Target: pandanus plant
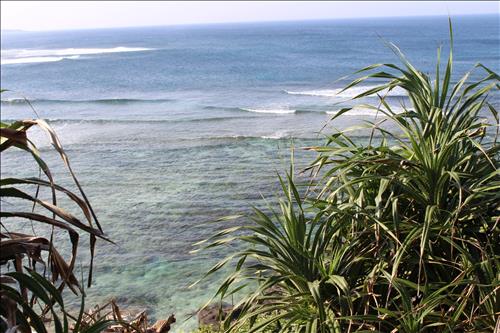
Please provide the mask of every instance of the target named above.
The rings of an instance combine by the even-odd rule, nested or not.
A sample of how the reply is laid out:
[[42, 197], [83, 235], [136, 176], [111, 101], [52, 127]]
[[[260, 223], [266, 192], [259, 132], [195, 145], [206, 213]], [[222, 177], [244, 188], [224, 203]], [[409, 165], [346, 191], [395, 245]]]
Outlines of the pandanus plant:
[[[53, 128], [37, 115], [37, 119], [30, 119], [8, 123], [0, 122], [0, 151], [3, 162], [10, 157], [6, 152], [17, 149], [31, 157], [40, 171], [38, 177], [12, 177], [0, 179], [0, 195], [2, 202], [0, 213], [0, 266], [2, 270], [0, 277], [0, 332], [34, 332], [41, 333], [52, 332], [59, 333], [76, 332], [95, 333], [101, 332], [120, 333], [164, 333], [169, 331], [176, 318], [172, 315], [164, 320], [157, 320], [154, 324], [149, 321], [145, 311], [124, 317], [127, 312], [120, 309], [114, 300], [90, 310], [85, 310], [85, 293], [83, 285], [83, 278], [78, 279], [74, 273], [81, 234], [89, 237], [90, 262], [87, 280], [87, 288], [91, 285], [93, 272], [92, 267], [97, 238], [111, 242], [105, 235], [90, 203], [73, 171], [69, 160]], [[28, 134], [32, 128], [39, 128], [47, 135], [52, 146], [66, 168], [72, 181], [76, 191], [71, 190], [57, 183], [54, 176], [39, 150]], [[65, 306], [63, 290], [67, 287], [82, 298], [76, 314]], [[62, 236], [66, 232], [70, 245], [69, 261], [65, 259], [65, 252], [59, 250], [62, 245]], [[48, 228], [48, 236], [35, 235], [34, 223]], [[32, 225], [32, 233], [20, 232], [22, 221], [30, 221]], [[40, 197], [44, 187], [49, 193], [49, 201]], [[67, 206], [61, 204], [61, 197], [65, 197]], [[29, 101], [25, 100], [26, 104], [33, 108]], [[79, 216], [69, 212], [76, 210]], [[29, 168], [29, 164], [20, 167]], [[10, 170], [12, 175], [17, 170]]]
[[[47, 122], [42, 119], [30, 119], [8, 123], [0, 122], [0, 150], [2, 161], [7, 161], [10, 151], [16, 149], [32, 157], [35, 165], [40, 169], [39, 177], [3, 177], [0, 181], [0, 195], [2, 202], [0, 229], [0, 263], [1, 267], [0, 286], [0, 323], [2, 331], [15, 332], [47, 332], [49, 325], [56, 333], [72, 331], [99, 332], [110, 324], [109, 320], [101, 320], [84, 328], [78, 326], [82, 323], [84, 305], [83, 300], [84, 292], [82, 283], [75, 275], [75, 267], [81, 234], [89, 236], [90, 262], [87, 281], [89, 287], [92, 280], [92, 269], [95, 245], [97, 238], [109, 241], [105, 236], [92, 207], [72, 169], [68, 158], [56, 134]], [[66, 167], [78, 192], [72, 191], [58, 184], [53, 174], [28, 133], [35, 126], [47, 134], [52, 145]], [[76, 294], [83, 295], [80, 314], [72, 317], [65, 307], [62, 292], [66, 287]], [[21, 220], [48, 227], [49, 236], [41, 236], [33, 233], [20, 232]], [[60, 244], [54, 241], [55, 236], [66, 232], [72, 249], [68, 261], [58, 249]], [[60, 201], [61, 196], [67, 197], [77, 208], [81, 216], [77, 217], [61, 206]], [[39, 195], [43, 188], [49, 189], [50, 200], [41, 199]], [[18, 205], [10, 205], [10, 201], [17, 201]]]
[[[378, 119], [361, 125], [371, 133], [367, 142], [359, 142], [348, 129], [330, 134], [325, 145], [305, 148], [319, 153], [309, 167], [318, 175], [305, 195], [296, 189], [293, 168], [281, 182], [283, 193], [278, 207], [271, 206], [265, 211], [256, 209], [252, 216], [239, 216], [241, 226], [232, 226], [201, 242], [201, 248], [221, 247], [231, 242], [238, 242], [239, 250], [217, 264], [208, 275], [233, 262], [235, 267], [214, 296], [224, 298], [237, 293], [244, 296], [224, 322], [224, 331], [269, 332], [490, 332], [499, 327], [500, 291], [500, 188], [497, 102], [500, 76], [480, 63], [453, 83], [453, 34], [450, 22], [450, 48], [445, 70], [441, 73], [441, 47], [438, 51], [435, 78], [415, 68], [395, 44], [388, 44], [403, 64], [376, 64], [360, 70], [345, 90], [376, 79], [381, 83], [355, 97], [354, 101], [376, 95], [377, 105], [361, 104], [372, 110]], [[406, 96], [397, 110], [387, 100], [393, 89], [403, 90]], [[344, 107], [333, 117], [332, 121], [352, 109]], [[473, 73], [483, 75], [480, 79], [469, 81]]]

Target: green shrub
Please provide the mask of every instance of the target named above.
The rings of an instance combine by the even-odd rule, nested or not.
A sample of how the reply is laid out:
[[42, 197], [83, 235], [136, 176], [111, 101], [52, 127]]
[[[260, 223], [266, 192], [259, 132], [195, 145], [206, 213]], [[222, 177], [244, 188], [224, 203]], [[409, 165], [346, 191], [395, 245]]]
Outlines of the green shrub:
[[[376, 93], [380, 101], [377, 106], [364, 105], [383, 118], [362, 126], [371, 130], [372, 135], [368, 144], [360, 144], [347, 130], [330, 135], [325, 145], [307, 148], [319, 152], [310, 168], [322, 174], [305, 195], [300, 195], [293, 178], [293, 169], [281, 181], [283, 192], [278, 207], [269, 207], [269, 212], [256, 209], [254, 215], [242, 217], [244, 225], [229, 228], [206, 240], [203, 247], [219, 247], [237, 241], [241, 249], [217, 264], [207, 275], [232, 262], [235, 269], [223, 282], [215, 297], [223, 298], [247, 291], [237, 306], [239, 313], [235, 321], [223, 323], [227, 332], [236, 332], [245, 325], [251, 326], [246, 332], [264, 331], [274, 324], [274, 332], [482, 332], [494, 330], [500, 306], [498, 297], [499, 283], [500, 229], [499, 225], [500, 179], [499, 171], [498, 118], [494, 105], [490, 104], [490, 91], [499, 89], [499, 76], [481, 64], [473, 68], [484, 72], [483, 78], [469, 83], [469, 73], [451, 85], [453, 60], [452, 56], [453, 38], [450, 25], [451, 46], [444, 74], [440, 76], [440, 49], [438, 55], [434, 80], [414, 67], [394, 44], [389, 45], [399, 57], [403, 65], [379, 64], [370, 66], [358, 72], [359, 77], [344, 89], [348, 89], [369, 80], [381, 80], [380, 85], [355, 97], [359, 99]], [[397, 88], [406, 91], [409, 102], [402, 113], [395, 112], [387, 102], [387, 93]], [[496, 123], [490, 125], [480, 112], [488, 111]], [[334, 118], [348, 112], [347, 108], [341, 110]]]
[[[69, 160], [54, 130], [43, 119], [30, 119], [9, 123], [0, 122], [0, 150], [2, 160], [7, 159], [5, 152], [12, 149], [19, 149], [32, 157], [34, 165], [39, 166], [41, 176], [30, 178], [1, 178], [0, 183], [0, 196], [2, 200], [19, 200], [27, 204], [28, 208], [24, 211], [19, 209], [11, 210], [2, 204], [0, 231], [0, 266], [2, 270], [0, 277], [0, 327], [2, 331], [17, 332], [46, 332], [52, 330], [56, 332], [99, 332], [112, 323], [107, 320], [96, 320], [82, 328], [84, 316], [83, 288], [74, 273], [80, 234], [88, 235], [91, 258], [93, 258], [96, 238], [106, 239], [91, 206], [71, 168]], [[32, 127], [38, 127], [47, 134], [52, 145], [66, 167], [78, 191], [75, 193], [57, 184], [51, 171], [27, 133]], [[62, 292], [66, 287], [82, 297], [80, 313], [73, 316], [68, 313], [62, 297]], [[34, 234], [19, 233], [19, 219], [47, 226], [51, 230], [49, 238]], [[59, 244], [53, 241], [55, 231], [66, 232], [71, 245], [71, 257], [68, 262], [58, 251]], [[79, 210], [83, 217], [77, 217], [61, 206], [58, 200], [61, 195], [67, 197]], [[39, 198], [40, 188], [48, 188], [51, 194], [50, 202]], [[92, 274], [92, 260], [88, 274], [88, 285], [90, 286]]]

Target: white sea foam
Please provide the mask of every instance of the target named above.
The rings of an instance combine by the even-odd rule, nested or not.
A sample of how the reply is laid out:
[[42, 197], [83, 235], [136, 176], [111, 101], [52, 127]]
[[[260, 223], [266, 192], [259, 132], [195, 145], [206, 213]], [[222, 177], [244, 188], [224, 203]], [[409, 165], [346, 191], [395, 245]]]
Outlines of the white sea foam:
[[[342, 92], [342, 88], [334, 89], [307, 90], [305, 91], [289, 91], [285, 90], [286, 93], [290, 95], [301, 95], [308, 96], [327, 97], [350, 98], [354, 97], [371, 89], [378, 86], [356, 86]], [[387, 96], [405, 96], [405, 92], [403, 89], [396, 87], [389, 92]], [[387, 90], [383, 90], [377, 93], [384, 96], [387, 92]]]
[[2, 56], [11, 57], [31, 57], [56, 56], [79, 55], [89, 55], [107, 53], [133, 52], [153, 50], [149, 48], [135, 47], [128, 47], [118, 46], [120, 47], [106, 48], [76, 48], [54, 49], [16, 49], [2, 50]]
[[283, 114], [292, 114], [296, 112], [296, 110], [288, 109], [256, 109], [242, 108], [242, 110], [250, 112], [261, 113]]
[[1, 65], [16, 64], [38, 63], [49, 62], [55, 62], [60, 61], [66, 59], [77, 59], [81, 56], [77, 55], [72, 55], [74, 56], [69, 56], [53, 57], [55, 56], [47, 57], [29, 57], [19, 58], [5, 59], [1, 59]]
[[265, 139], [272, 139], [274, 140], [279, 139], [286, 138], [290, 136], [290, 134], [285, 131], [278, 131], [270, 135], [265, 135], [260, 137], [260, 138]]
[[[344, 115], [353, 116], [363, 116], [365, 115], [374, 116], [378, 113], [377, 112], [376, 110], [364, 107], [355, 107], [345, 113], [344, 114]], [[403, 108], [399, 106], [391, 106], [391, 110], [396, 113], [400, 113], [405, 111]], [[326, 114], [330, 115], [334, 115], [338, 113], [340, 109], [339, 110], [331, 111], [326, 111]], [[384, 113], [380, 111], [379, 110], [378, 115], [383, 117]]]
[[334, 89], [332, 90], [320, 90], [300, 91], [289, 91], [285, 90], [286, 93], [290, 95], [301, 95], [309, 96], [330, 97], [335, 97], [339, 96], [336, 94], [341, 90], [339, 89]]
[[12, 64], [30, 63], [51, 62], [60, 61], [64, 59], [76, 59], [82, 55], [93, 55], [110, 53], [133, 52], [154, 50], [150, 48], [134, 47], [121, 47], [107, 48], [77, 48], [55, 49], [18, 49], [2, 50], [1, 55], [1, 65]]

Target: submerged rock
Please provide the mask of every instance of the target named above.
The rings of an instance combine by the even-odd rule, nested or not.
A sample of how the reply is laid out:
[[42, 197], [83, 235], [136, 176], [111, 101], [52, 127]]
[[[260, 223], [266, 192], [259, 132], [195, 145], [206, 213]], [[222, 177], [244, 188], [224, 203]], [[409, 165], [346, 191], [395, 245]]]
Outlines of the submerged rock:
[[228, 315], [233, 311], [234, 307], [228, 303], [224, 302], [220, 302], [218, 303], [212, 304], [199, 311], [197, 316], [198, 320], [198, 323], [200, 327], [208, 326], [212, 326], [219, 327], [220, 323], [227, 318]]

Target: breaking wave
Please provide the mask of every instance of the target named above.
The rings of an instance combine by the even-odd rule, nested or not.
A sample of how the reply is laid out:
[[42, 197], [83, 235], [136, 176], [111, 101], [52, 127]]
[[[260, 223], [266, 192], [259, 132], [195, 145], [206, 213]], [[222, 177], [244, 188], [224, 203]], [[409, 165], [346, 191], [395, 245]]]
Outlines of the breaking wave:
[[249, 112], [262, 113], [281, 114], [293, 114], [297, 111], [296, 110], [288, 109], [255, 109], [245, 108], [241, 108], [241, 110]]
[[[378, 86], [372, 85], [374, 86], [356, 86], [344, 91], [341, 90], [344, 88], [332, 89], [309, 90], [303, 91], [292, 91], [284, 90], [284, 92], [290, 95], [301, 95], [306, 96], [325, 97], [352, 98]], [[403, 88], [396, 87], [389, 92], [385, 89], [377, 93], [383, 95], [387, 93], [387, 96], [393, 97], [402, 96], [406, 96], [406, 92]], [[369, 96], [376, 96], [373, 94]]]
[[[136, 99], [118, 98], [114, 99], [110, 98], [108, 99], [82, 100], [69, 100], [47, 99], [28, 99], [30, 103], [51, 104], [116, 104], [120, 105], [124, 104], [141, 103], [157, 103], [170, 102], [174, 100], [170, 99]], [[13, 98], [11, 99], [2, 99], [1, 102], [3, 104], [22, 104], [27, 102], [24, 98]]]
[[[368, 108], [360, 107], [354, 107], [350, 110], [343, 114], [349, 116], [363, 116], [365, 115], [370, 116], [374, 116], [377, 112], [376, 110]], [[405, 112], [403, 108], [399, 106], [391, 106], [391, 110], [396, 113], [400, 113]], [[325, 113], [329, 115], [333, 115], [337, 114], [340, 110], [341, 109], [337, 110], [327, 111]], [[383, 113], [379, 111], [378, 114], [380, 116], [384, 116], [384, 114]]]
[[93, 55], [111, 53], [135, 52], [155, 50], [150, 48], [136, 47], [128, 47], [118, 46], [120, 47], [106, 48], [76, 48], [54, 49], [18, 49], [2, 50], [1, 55], [1, 63], [2, 65], [35, 63], [56, 62], [67, 59], [73, 60], [78, 59], [83, 55]]
[[51, 62], [56, 62], [61, 61], [66, 59], [69, 60], [73, 60], [77, 59], [81, 56], [79, 55], [74, 55], [70, 56], [64, 56], [56, 57], [52, 56], [42, 57], [25, 57], [21, 58], [1, 59], [1, 65], [20, 64], [38, 63]]

